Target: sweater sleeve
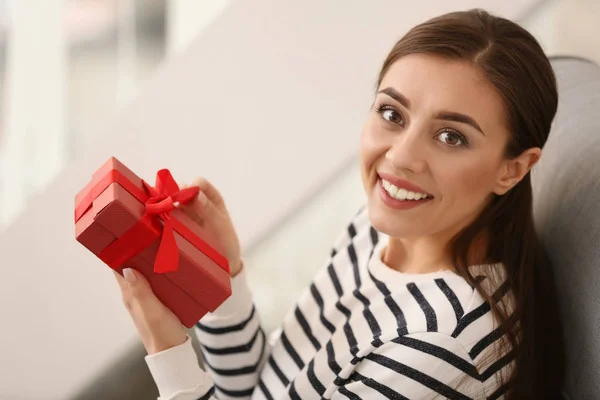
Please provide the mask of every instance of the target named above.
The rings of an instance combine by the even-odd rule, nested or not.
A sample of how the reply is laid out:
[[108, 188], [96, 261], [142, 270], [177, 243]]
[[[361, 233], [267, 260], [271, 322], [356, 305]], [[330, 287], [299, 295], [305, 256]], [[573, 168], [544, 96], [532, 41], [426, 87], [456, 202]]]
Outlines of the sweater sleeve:
[[195, 400], [202, 399], [204, 400], [215, 399], [214, 394], [215, 389], [209, 374], [202, 370], [199, 366], [195, 351], [192, 346], [191, 338], [188, 337], [186, 341], [181, 345], [168, 349], [164, 351], [146, 356], [146, 362], [159, 391], [159, 400]]
[[249, 399], [257, 382], [261, 367], [268, 352], [266, 339], [248, 287], [244, 268], [232, 281], [232, 295], [212, 313], [206, 314], [195, 327], [205, 361], [206, 371], [202, 370], [198, 363], [196, 354], [189, 338], [185, 343], [162, 352], [146, 356], [147, 364], [159, 391], [159, 400], [218, 399], [227, 399], [233, 397], [237, 399]]
[[249, 399], [258, 381], [263, 366], [269, 352], [269, 346], [260, 322], [246, 278], [246, 273], [244, 269], [232, 280], [232, 296], [223, 303], [215, 312], [205, 315], [195, 327], [198, 339], [201, 345], [206, 371], [209, 372], [215, 384], [215, 394], [220, 399]]

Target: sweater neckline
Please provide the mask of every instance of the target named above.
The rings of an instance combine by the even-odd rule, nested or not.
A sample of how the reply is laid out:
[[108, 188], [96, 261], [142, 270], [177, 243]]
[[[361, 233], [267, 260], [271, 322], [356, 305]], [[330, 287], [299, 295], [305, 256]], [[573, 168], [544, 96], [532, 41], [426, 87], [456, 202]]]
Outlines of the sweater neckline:
[[385, 283], [392, 283], [405, 284], [410, 282], [429, 281], [441, 278], [454, 278], [463, 279], [462, 277], [453, 271], [446, 269], [425, 273], [407, 273], [395, 270], [383, 262], [382, 259], [383, 249], [388, 245], [388, 237], [383, 234], [379, 241], [373, 250], [373, 253], [369, 261], [368, 268], [371, 274], [377, 279]]

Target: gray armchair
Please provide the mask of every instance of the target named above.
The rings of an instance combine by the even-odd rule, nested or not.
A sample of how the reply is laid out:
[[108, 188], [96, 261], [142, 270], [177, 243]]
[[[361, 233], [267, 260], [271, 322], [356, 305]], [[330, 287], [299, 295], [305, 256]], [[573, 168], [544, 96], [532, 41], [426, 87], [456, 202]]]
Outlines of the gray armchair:
[[559, 109], [540, 163], [533, 169], [532, 176], [534, 195], [534, 215], [537, 229], [552, 261], [557, 284], [567, 346], [568, 373], [564, 395], [566, 399], [575, 400], [600, 399], [600, 67], [584, 59], [569, 57], [554, 57], [552, 62], [559, 84]]

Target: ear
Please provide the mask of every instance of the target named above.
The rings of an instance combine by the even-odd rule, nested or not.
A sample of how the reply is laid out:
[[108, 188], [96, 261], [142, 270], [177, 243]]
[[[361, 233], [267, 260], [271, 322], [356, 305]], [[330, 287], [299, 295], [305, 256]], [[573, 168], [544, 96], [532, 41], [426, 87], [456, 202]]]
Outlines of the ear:
[[503, 195], [520, 182], [523, 178], [539, 160], [541, 157], [541, 149], [536, 147], [537, 148], [530, 148], [514, 159], [506, 159], [502, 167], [493, 191], [498, 195]]

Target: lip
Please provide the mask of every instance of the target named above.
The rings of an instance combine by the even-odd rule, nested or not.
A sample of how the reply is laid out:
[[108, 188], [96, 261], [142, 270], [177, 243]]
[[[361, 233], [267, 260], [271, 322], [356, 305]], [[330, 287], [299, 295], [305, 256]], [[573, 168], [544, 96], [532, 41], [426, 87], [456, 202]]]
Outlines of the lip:
[[431, 197], [433, 196], [420, 187], [407, 181], [400, 179], [388, 174], [384, 173], [378, 173], [379, 177], [384, 180], [388, 181], [400, 189], [401, 188], [405, 189], [408, 191], [416, 192], [426, 194]]
[[429, 197], [419, 200], [399, 200], [391, 197], [388, 193], [383, 186], [383, 182], [380, 177], [377, 181], [377, 189], [378, 195], [380, 199], [387, 207], [398, 210], [406, 210], [411, 209], [428, 203], [433, 198]]

